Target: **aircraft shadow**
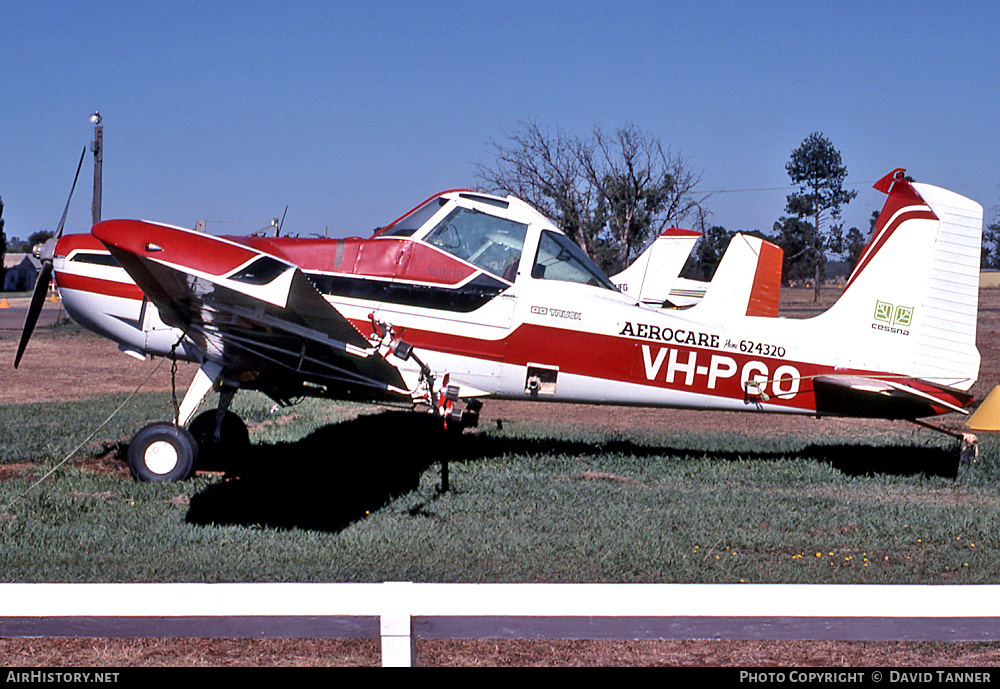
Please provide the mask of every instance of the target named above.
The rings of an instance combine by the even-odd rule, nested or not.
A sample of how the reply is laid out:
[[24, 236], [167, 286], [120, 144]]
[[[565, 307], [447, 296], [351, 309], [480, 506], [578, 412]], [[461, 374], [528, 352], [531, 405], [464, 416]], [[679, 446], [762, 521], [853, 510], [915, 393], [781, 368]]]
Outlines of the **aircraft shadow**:
[[437, 468], [442, 459], [457, 463], [520, 454], [528, 455], [617, 453], [640, 458], [670, 456], [682, 461], [697, 461], [707, 457], [721, 461], [776, 461], [792, 455], [828, 464], [849, 476], [884, 474], [908, 476], [929, 475], [953, 478], [959, 473], [959, 451], [913, 445], [883, 446], [835, 444], [831, 445], [811, 444], [797, 453], [710, 451], [664, 446], [649, 446], [623, 437], [599, 443], [553, 438], [516, 438], [483, 433], [447, 434], [433, 416], [390, 410], [323, 427], [297, 442], [254, 446], [242, 461], [238, 475], [230, 475], [192, 497], [186, 520], [192, 524], [239, 525], [289, 529], [298, 528], [336, 532], [376, 510], [390, 500], [418, 488], [422, 472]]
[[465, 442], [466, 448], [455, 453], [474, 459], [516, 453], [578, 454], [615, 453], [644, 458], [651, 458], [669, 455], [681, 461], [693, 461], [707, 457], [720, 461], [775, 461], [793, 456], [825, 463], [849, 476], [866, 476], [880, 474], [903, 476], [934, 476], [954, 479], [958, 475], [960, 457], [957, 445], [953, 448], [927, 447], [918, 445], [810, 444], [798, 451], [766, 452], [713, 450], [709, 451], [660, 445], [652, 446], [625, 439], [618, 439], [599, 444], [553, 439], [506, 439], [483, 436], [468, 436]]
[[440, 458], [440, 441], [446, 436], [438, 421], [429, 415], [390, 411], [366, 416], [320, 428], [297, 442], [252, 446], [248, 455], [239, 460], [238, 474], [229, 476], [192, 497], [185, 521], [196, 524], [263, 526], [284, 529], [300, 528], [338, 532], [397, 496], [418, 488], [422, 473]]

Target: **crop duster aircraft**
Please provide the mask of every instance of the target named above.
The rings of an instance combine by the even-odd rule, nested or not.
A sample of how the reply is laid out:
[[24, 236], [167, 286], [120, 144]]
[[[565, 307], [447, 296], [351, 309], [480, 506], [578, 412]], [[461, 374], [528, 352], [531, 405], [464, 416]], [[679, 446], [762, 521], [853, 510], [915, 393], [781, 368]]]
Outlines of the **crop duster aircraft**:
[[[138, 481], [169, 481], [187, 478], [207, 452], [248, 443], [246, 427], [228, 407], [237, 390], [259, 390], [282, 404], [304, 396], [398, 403], [431, 409], [450, 428], [472, 425], [487, 398], [914, 420], [952, 412], [967, 414], [980, 363], [976, 334], [982, 207], [952, 191], [907, 181], [897, 169], [874, 185], [889, 196], [840, 300], [822, 314], [802, 320], [777, 317], [782, 255], [780, 248], [759, 238], [736, 234], [710, 283], [684, 283], [677, 275], [697, 234], [669, 229], [627, 270], [610, 280], [552, 221], [520, 199], [461, 190], [439, 193], [368, 238], [221, 237], [137, 219], [96, 223], [89, 234], [61, 234], [65, 218], [42, 253], [43, 267], [14, 362], [20, 361], [53, 272], [67, 313], [78, 323], [117, 342], [124, 353], [196, 362], [200, 366], [173, 420], [151, 423], [131, 440], [127, 462]], [[220, 391], [218, 408], [191, 419], [209, 389]]]

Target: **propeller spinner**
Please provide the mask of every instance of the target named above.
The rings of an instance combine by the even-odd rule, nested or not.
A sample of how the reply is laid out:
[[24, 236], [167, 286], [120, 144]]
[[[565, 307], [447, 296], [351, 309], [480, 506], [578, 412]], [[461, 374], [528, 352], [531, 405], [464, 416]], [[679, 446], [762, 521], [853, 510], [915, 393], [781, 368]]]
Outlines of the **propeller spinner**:
[[39, 257], [43, 264], [34, 287], [28, 311], [26, 314], [21, 336], [14, 361], [14, 368], [17, 369], [32, 333], [43, 305], [53, 270], [53, 261], [55, 245], [62, 236], [70, 204], [86, 152], [84, 146], [70, 193], [55, 235], [44, 244]]

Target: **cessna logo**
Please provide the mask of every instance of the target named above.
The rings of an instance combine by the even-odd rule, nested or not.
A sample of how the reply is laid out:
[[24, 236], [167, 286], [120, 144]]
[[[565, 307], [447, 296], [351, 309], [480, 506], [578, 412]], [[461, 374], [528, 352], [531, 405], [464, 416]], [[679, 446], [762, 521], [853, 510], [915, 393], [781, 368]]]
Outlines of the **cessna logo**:
[[877, 299], [873, 318], [876, 322], [872, 323], [872, 328], [881, 331], [909, 335], [907, 328], [911, 325], [913, 316], [914, 308], [910, 306], [895, 305]]

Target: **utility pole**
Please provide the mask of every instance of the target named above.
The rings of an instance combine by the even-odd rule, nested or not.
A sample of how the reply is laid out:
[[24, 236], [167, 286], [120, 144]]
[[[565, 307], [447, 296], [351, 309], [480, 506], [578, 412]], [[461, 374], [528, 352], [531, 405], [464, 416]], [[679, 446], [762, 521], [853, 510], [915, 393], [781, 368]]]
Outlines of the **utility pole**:
[[92, 224], [97, 225], [101, 220], [102, 192], [103, 135], [102, 116], [96, 111], [87, 118], [95, 125], [94, 139], [91, 143], [90, 147], [94, 154], [94, 180], [92, 208]]

